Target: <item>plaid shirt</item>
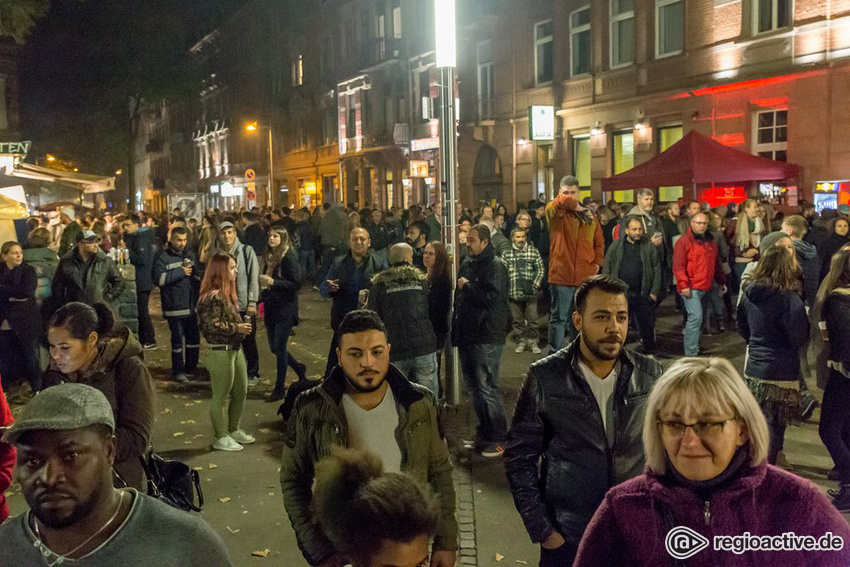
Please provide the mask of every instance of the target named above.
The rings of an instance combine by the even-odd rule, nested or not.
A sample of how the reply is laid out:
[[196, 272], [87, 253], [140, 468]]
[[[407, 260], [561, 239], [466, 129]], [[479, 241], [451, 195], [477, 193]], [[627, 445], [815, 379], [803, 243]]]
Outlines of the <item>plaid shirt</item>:
[[507, 266], [509, 275], [509, 299], [518, 300], [524, 300], [532, 297], [541, 286], [545, 271], [543, 262], [539, 252], [533, 244], [527, 243], [524, 248], [518, 250], [514, 244], [503, 254], [502, 259]]

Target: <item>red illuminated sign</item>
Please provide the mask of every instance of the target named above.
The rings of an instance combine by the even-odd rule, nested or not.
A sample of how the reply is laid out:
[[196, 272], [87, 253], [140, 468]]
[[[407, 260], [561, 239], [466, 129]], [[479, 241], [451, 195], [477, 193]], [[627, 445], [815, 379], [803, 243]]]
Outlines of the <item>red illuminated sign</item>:
[[698, 190], [699, 197], [699, 201], [704, 202], [708, 202], [711, 207], [726, 205], [731, 202], [739, 203], [747, 199], [745, 186], [736, 186], [734, 187], [713, 187]]

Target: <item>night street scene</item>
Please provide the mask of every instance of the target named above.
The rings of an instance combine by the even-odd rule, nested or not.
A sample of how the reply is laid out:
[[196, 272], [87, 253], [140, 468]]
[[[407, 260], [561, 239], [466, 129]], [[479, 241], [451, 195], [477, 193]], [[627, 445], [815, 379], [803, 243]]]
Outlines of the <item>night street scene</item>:
[[0, 567], [501, 567], [850, 567], [850, 157], [840, 132], [850, 125], [850, 1], [797, 0], [0, 0]]

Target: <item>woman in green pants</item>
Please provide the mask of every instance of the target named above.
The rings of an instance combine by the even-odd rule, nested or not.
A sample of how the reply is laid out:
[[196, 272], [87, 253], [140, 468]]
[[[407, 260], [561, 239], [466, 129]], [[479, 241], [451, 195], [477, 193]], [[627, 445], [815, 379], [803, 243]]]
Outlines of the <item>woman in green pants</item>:
[[241, 428], [240, 421], [247, 393], [247, 366], [241, 345], [245, 336], [251, 333], [251, 324], [242, 321], [238, 309], [236, 290], [237, 262], [230, 254], [218, 253], [209, 260], [200, 290], [200, 296], [196, 309], [200, 330], [209, 345], [204, 363], [211, 375], [212, 393], [210, 415], [216, 438], [212, 449], [227, 451], [241, 451], [244, 445], [252, 443], [256, 440]]

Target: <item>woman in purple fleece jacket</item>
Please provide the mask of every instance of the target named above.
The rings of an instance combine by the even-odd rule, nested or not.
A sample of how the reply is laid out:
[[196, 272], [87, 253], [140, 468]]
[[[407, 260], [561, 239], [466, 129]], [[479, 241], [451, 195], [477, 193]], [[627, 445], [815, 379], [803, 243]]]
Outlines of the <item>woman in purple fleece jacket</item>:
[[[850, 526], [814, 484], [766, 463], [769, 440], [766, 420], [742, 378], [727, 360], [719, 358], [684, 358], [674, 363], [656, 384], [647, 403], [643, 434], [647, 465], [645, 473], [610, 490], [591, 521], [580, 544], [574, 567], [609, 567], [626, 566], [679, 567], [758, 566], [785, 567], [803, 566], [844, 567], [850, 565]], [[814, 541], [831, 532], [834, 546], [840, 537], [843, 547], [839, 550], [751, 550], [740, 547], [741, 539], [720, 542], [716, 536], [777, 536], [770, 543], [784, 545], [788, 534], [813, 537]], [[696, 534], [677, 538], [678, 546], [673, 546], [678, 558], [672, 556], [664, 542], [670, 531], [678, 527], [687, 527]], [[702, 537], [709, 543], [696, 552]], [[721, 542], [730, 547], [714, 549]]]

